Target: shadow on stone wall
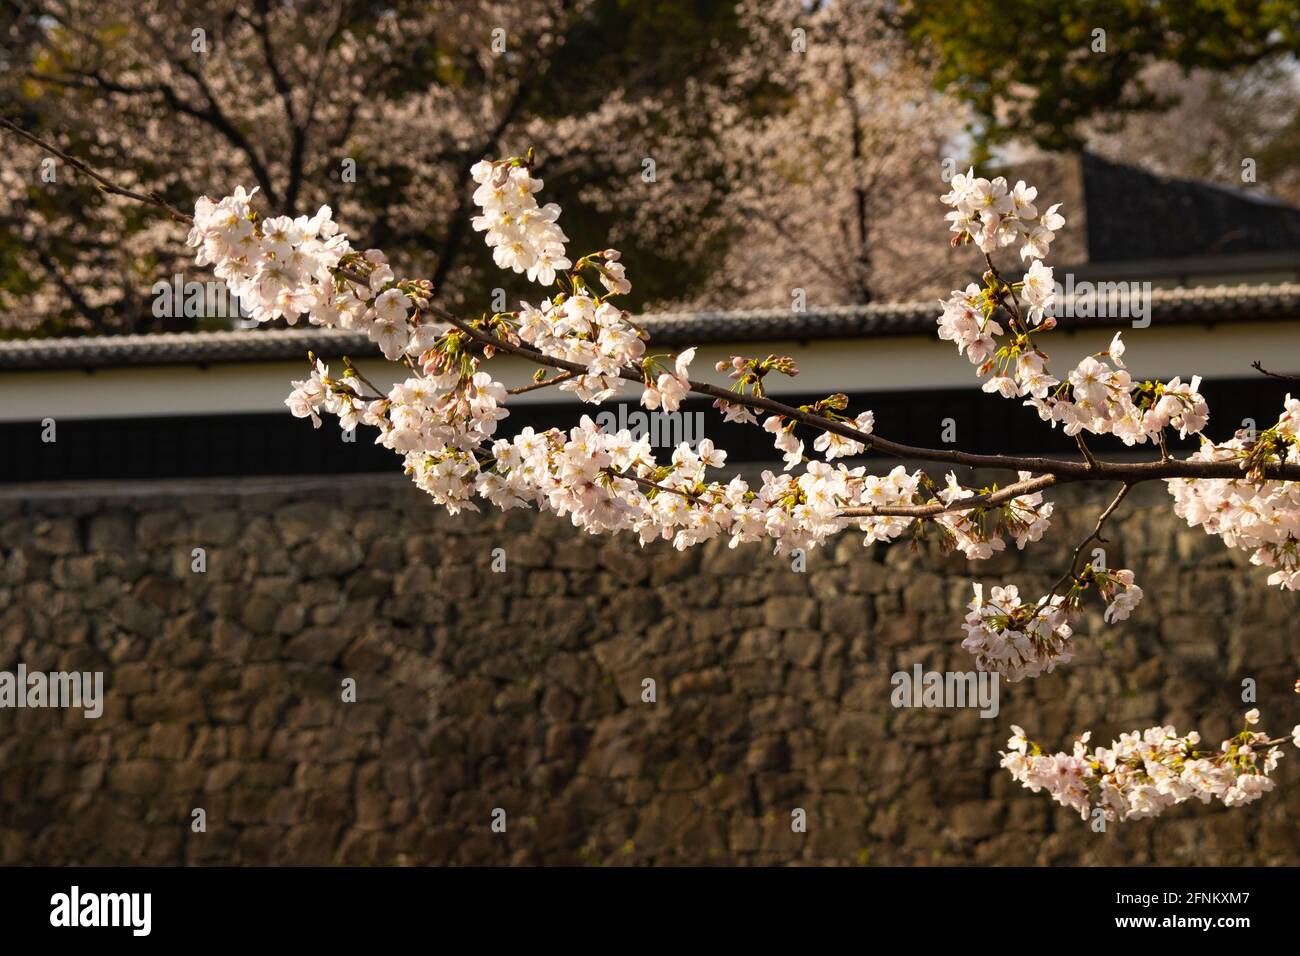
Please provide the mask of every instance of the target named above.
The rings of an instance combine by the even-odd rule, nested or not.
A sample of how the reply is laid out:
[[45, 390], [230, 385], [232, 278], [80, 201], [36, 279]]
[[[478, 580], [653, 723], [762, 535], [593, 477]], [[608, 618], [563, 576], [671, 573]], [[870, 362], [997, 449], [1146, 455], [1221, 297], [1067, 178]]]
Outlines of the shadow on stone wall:
[[[1292, 749], [1277, 773], [1278, 789], [1247, 809], [1182, 805], [1162, 817], [1092, 832], [1076, 815], [1016, 786], [996, 764], [1013, 722], [1051, 748], [1090, 728], [1104, 742], [1119, 732], [1167, 721], [1216, 743], [1240, 724], [1242, 678], [1257, 679], [1264, 727], [1279, 736], [1300, 721], [1297, 598], [1267, 589], [1262, 572], [1176, 520], [1162, 487], [1140, 487], [1119, 512], [1107, 558], [1135, 570], [1148, 598], [1129, 623], [1107, 628], [1095, 612], [1079, 630], [1079, 657], [1050, 676], [1002, 688], [998, 717], [982, 720], [974, 710], [897, 710], [890, 705], [890, 675], [897, 670], [970, 670], [959, 626], [970, 592], [968, 573], [1042, 594], [1095, 518], [1096, 497], [1085, 512], [1066, 514], [1079, 492], [1063, 489], [1050, 541], [976, 566], [904, 546], [864, 548], [855, 534], [809, 555], [806, 574], [760, 547], [714, 543], [688, 552], [582, 535], [563, 522], [529, 513], [447, 516], [401, 479], [351, 478], [325, 482], [237, 483], [29, 490], [1, 497], [0, 670], [103, 670], [107, 691], [101, 719], [61, 710], [0, 710], [0, 864], [792, 864], [1300, 864], [1300, 759]], [[806, 810], [807, 833], [791, 832], [793, 809]], [[191, 832], [192, 809], [205, 809], [207, 832]], [[193, 548], [206, 549], [206, 573], [191, 571]], [[491, 832], [493, 809], [506, 811], [506, 833]], [[643, 679], [656, 681], [657, 702], [642, 702]], [[356, 680], [357, 702], [342, 702], [344, 679]], [[504, 548], [506, 571], [492, 572], [493, 548]]]

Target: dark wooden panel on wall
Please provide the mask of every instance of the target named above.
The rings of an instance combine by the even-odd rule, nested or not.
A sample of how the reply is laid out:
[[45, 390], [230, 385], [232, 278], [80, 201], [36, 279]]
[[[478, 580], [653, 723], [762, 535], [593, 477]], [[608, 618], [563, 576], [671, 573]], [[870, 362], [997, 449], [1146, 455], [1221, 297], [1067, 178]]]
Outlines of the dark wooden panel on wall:
[[[328, 418], [321, 429], [281, 413], [57, 421], [57, 442], [43, 443], [40, 422], [0, 422], [0, 482], [315, 474], [400, 471], [400, 460], [391, 452], [373, 444], [373, 430], [361, 428], [354, 442], [344, 442], [336, 424]], [[980, 453], [1072, 453], [1075, 443], [1040, 422], [1034, 412], [1019, 403], [967, 389], [851, 394], [850, 412], [873, 408], [879, 430], [895, 441], [941, 448], [945, 419], [953, 419], [957, 439], [953, 446]], [[1259, 377], [1206, 382], [1202, 390], [1211, 404], [1211, 437], [1225, 439], [1250, 416], [1261, 429], [1275, 422], [1288, 387], [1285, 382]], [[688, 414], [702, 413], [702, 434], [728, 450], [731, 463], [771, 462], [775, 459], [769, 435], [756, 428], [724, 423], [707, 401], [689, 401], [682, 408]], [[560, 405], [516, 405], [499, 432], [507, 437], [525, 426], [574, 425], [582, 415], [617, 410], [617, 405], [596, 406]], [[794, 404], [812, 402], [823, 395], [786, 396]], [[1099, 450], [1117, 447], [1113, 441], [1093, 440]], [[1173, 444], [1185, 450], [1195, 447], [1192, 439]], [[629, 400], [628, 414], [638, 408]]]

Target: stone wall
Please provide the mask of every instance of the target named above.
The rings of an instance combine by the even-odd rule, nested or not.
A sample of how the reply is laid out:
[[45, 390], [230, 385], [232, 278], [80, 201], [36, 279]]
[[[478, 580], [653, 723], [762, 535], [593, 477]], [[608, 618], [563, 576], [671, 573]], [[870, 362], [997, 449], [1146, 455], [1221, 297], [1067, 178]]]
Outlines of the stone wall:
[[[581, 535], [565, 523], [528, 513], [446, 516], [400, 479], [358, 477], [326, 482], [259, 482], [12, 489], [0, 496], [0, 669], [103, 670], [107, 687], [102, 718], [61, 710], [0, 710], [0, 863], [9, 864], [647, 864], [1300, 864], [1300, 759], [1293, 750], [1277, 773], [1279, 789], [1245, 810], [1195, 805], [1095, 834], [1073, 814], [1014, 785], [996, 763], [1012, 722], [1054, 747], [1086, 728], [1106, 740], [1119, 731], [1168, 721], [1218, 742], [1241, 717], [1240, 680], [1256, 678], [1266, 727], [1280, 735], [1300, 720], [1297, 599], [1265, 587], [1262, 573], [1175, 520], [1162, 487], [1141, 487], [1119, 512], [1109, 563], [1136, 569], [1148, 599], [1129, 623], [1106, 629], [1096, 614], [1081, 628], [1080, 657], [1053, 675], [1002, 688], [998, 717], [982, 720], [974, 710], [903, 710], [890, 706], [893, 671], [969, 669], [958, 626], [970, 592], [967, 563], [902, 546], [864, 548], [854, 535], [809, 556], [806, 574], [755, 545], [730, 550], [716, 542], [688, 553]], [[981, 579], [1045, 590], [1096, 513], [1067, 491], [1051, 542], [977, 566]], [[807, 833], [792, 832], [793, 809], [806, 810]], [[206, 573], [192, 571], [193, 548], [205, 548]], [[191, 830], [193, 808], [206, 811], [206, 832]], [[657, 701], [642, 702], [643, 679], [656, 681]], [[344, 679], [356, 680], [357, 702], [343, 702]], [[505, 810], [505, 833], [491, 830], [494, 808]], [[505, 572], [491, 570], [495, 548], [504, 549]]]

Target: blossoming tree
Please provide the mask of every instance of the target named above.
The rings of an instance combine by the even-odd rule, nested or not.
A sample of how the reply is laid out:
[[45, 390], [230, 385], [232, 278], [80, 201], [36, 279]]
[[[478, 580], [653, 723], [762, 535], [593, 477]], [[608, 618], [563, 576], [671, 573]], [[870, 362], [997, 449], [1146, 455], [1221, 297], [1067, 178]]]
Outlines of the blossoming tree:
[[611, 214], [618, 235], [687, 248], [709, 266], [694, 283], [680, 283], [671, 297], [671, 309], [762, 308], [788, 305], [797, 293], [816, 303], [864, 302], [949, 288], [961, 257], [942, 248], [943, 221], [931, 216], [930, 171], [944, 144], [960, 136], [965, 115], [954, 98], [936, 89], [932, 67], [890, 22], [889, 4], [869, 0], [811, 4], [803, 0], [738, 0], [734, 8], [746, 41], [719, 63], [721, 80], [688, 79], [682, 96], [688, 108], [656, 110], [657, 125], [666, 128], [649, 151], [662, 171], [651, 188], [638, 175], [641, 154], [616, 137], [596, 137], [591, 147], [606, 154], [608, 166], [624, 169], [623, 186], [602, 190], [599, 201]]
[[[937, 332], [972, 363], [985, 391], [1024, 401], [1048, 425], [1076, 438], [1080, 460], [987, 455], [906, 445], [878, 433], [872, 410], [851, 410], [841, 393], [795, 408], [766, 394], [768, 376], [798, 374], [790, 357], [738, 355], [715, 366], [730, 384], [714, 384], [693, 373], [694, 347], [672, 355], [653, 352], [648, 336], [615, 302], [632, 288], [617, 249], [571, 255], [555, 203], [539, 204], [533, 154], [478, 162], [473, 168], [474, 229], [483, 233], [497, 265], [539, 285], [539, 300], [511, 310], [464, 318], [441, 305], [430, 280], [399, 276], [379, 249], [355, 249], [324, 205], [312, 217], [265, 214], [255, 209], [258, 189], [198, 200], [192, 218], [154, 197], [117, 186], [85, 165], [0, 118], [3, 127], [57, 154], [110, 192], [160, 206], [192, 227], [186, 241], [262, 322], [278, 320], [365, 331], [403, 378], [385, 393], [345, 359], [337, 374], [318, 359], [285, 401], [292, 414], [321, 426], [322, 414], [334, 415], [342, 428], [373, 427], [377, 443], [394, 451], [415, 483], [448, 511], [532, 507], [561, 516], [591, 534], [628, 534], [685, 548], [724, 536], [732, 547], [766, 542], [779, 553], [816, 547], [840, 532], [857, 532], [867, 544], [927, 533], [976, 562], [1004, 549], [1008, 538], [1022, 549], [1046, 533], [1054, 509], [1042, 493], [1066, 482], [1110, 482], [1120, 487], [1047, 595], [1025, 599], [1014, 585], [975, 590], [962, 628], [977, 667], [1016, 681], [1051, 671], [1074, 655], [1074, 627], [1089, 593], [1104, 602], [1106, 623], [1124, 620], [1143, 597], [1133, 573], [1083, 562], [1083, 555], [1130, 489], [1140, 482], [1165, 480], [1177, 514], [1269, 569], [1268, 584], [1300, 590], [1300, 401], [1289, 396], [1275, 425], [1216, 444], [1202, 434], [1210, 416], [1198, 379], [1138, 380], [1125, 368], [1122, 336], [1057, 377], [1042, 344], [1055, 327], [1053, 270], [1044, 263], [1064, 216], [1025, 183], [958, 174], [943, 197], [954, 247], [973, 247], [983, 259], [982, 277], [941, 302]], [[1018, 781], [1082, 813], [1118, 820], [1149, 816], [1190, 798], [1244, 805], [1268, 790], [1285, 740], [1251, 729], [1260, 716], [1252, 709], [1243, 730], [1214, 750], [1198, 750], [1199, 736], [1166, 726], [1123, 735], [1108, 748], [1089, 749], [1086, 732], [1068, 753], [1046, 754], [1016, 726], [1001, 763]], [[752, 485], [739, 475], [714, 477], [728, 457], [708, 439], [657, 459], [647, 438], [602, 430], [588, 415], [573, 429], [522, 430], [511, 438], [496, 437], [511, 394], [487, 369], [499, 354], [539, 365], [533, 384], [513, 391], [554, 388], [595, 406], [631, 387], [646, 408], [674, 411], [689, 393], [711, 398], [723, 417], [767, 430], [785, 465]], [[951, 471], [942, 482], [901, 464], [882, 476], [843, 462], [870, 449], [906, 460], [1015, 471], [1015, 481], [979, 487], [963, 485]], [[1154, 449], [1149, 461], [1108, 461], [1093, 452], [1090, 442], [1103, 437]], [[1164, 440], [1170, 431], [1201, 436], [1200, 450], [1185, 458], [1172, 457]], [[1022, 280], [1007, 281], [993, 260], [1009, 253], [1028, 263]]]
[[[607, 155], [588, 144], [650, 140], [645, 122], [672, 123], [680, 111], [673, 99], [684, 74], [709, 87], [711, 74], [696, 61], [697, 50], [725, 63], [712, 46], [726, 21], [717, 3], [670, 20], [657, 1], [619, 10], [593, 0], [315, 0], [303, 3], [233, 0], [182, 3], [142, 0], [43, 0], [5, 5], [0, 93], [6, 113], [40, 136], [64, 144], [136, 190], [189, 199], [215, 183], [255, 184], [270, 207], [292, 216], [330, 202], [340, 218], [444, 289], [471, 303], [500, 283], [468, 226], [472, 163], [508, 142], [526, 140], [555, 160], [547, 174], [581, 186], [584, 208], [608, 193]], [[29, 174], [41, 161], [33, 145], [15, 142], [0, 173], [0, 329], [91, 333], [189, 330], [195, 316], [152, 314], [150, 284], [193, 265], [177, 231], [154, 211], [65, 182], [58, 190]], [[606, 214], [570, 208], [593, 230]], [[608, 80], [593, 85], [591, 69]]]

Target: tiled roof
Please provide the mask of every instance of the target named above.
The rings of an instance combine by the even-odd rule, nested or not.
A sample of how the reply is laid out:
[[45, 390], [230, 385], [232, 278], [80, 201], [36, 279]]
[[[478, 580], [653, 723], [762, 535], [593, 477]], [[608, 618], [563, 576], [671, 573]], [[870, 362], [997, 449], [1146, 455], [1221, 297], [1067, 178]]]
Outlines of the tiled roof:
[[[295, 360], [311, 351], [324, 358], [378, 356], [378, 348], [362, 333], [318, 328], [296, 328], [0, 341], [0, 370], [68, 369]], [[676, 346], [725, 342], [837, 339], [933, 333], [938, 310], [935, 302], [920, 302], [834, 307], [798, 313], [783, 309], [651, 314], [636, 318], [658, 344]], [[1152, 291], [1151, 316], [1153, 324], [1229, 322], [1300, 319], [1300, 283], [1159, 289]], [[1116, 327], [1129, 324], [1131, 319], [1104, 317], [1062, 319], [1063, 327]]]
[[1242, 188], [1232, 189], [1206, 182], [1161, 176], [1085, 152], [1080, 159], [1083, 181], [1083, 193], [1088, 212], [1086, 224], [1088, 261], [1096, 263], [1300, 250], [1300, 211], [1261, 193]]

